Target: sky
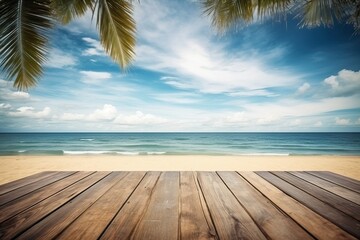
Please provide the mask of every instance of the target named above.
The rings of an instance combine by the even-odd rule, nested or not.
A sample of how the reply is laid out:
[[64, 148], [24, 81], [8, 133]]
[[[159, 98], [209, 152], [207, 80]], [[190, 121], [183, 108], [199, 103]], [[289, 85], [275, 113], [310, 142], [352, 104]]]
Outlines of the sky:
[[91, 13], [65, 26], [58, 26], [53, 32], [50, 51], [43, 74], [36, 87], [22, 93], [12, 87], [12, 83], [0, 75], [0, 132], [231, 132], [316, 132], [339, 131], [360, 132], [360, 35], [355, 35], [351, 25], [337, 24], [331, 28], [298, 28], [299, 20], [289, 16], [286, 22], [273, 20], [257, 21], [245, 27], [232, 29], [220, 35], [212, 25], [208, 17], [203, 14], [199, 3], [192, 1], [143, 0], [135, 3], [134, 15], [137, 25], [136, 57], [131, 66], [124, 71], [105, 54], [99, 42], [97, 31], [91, 20]]

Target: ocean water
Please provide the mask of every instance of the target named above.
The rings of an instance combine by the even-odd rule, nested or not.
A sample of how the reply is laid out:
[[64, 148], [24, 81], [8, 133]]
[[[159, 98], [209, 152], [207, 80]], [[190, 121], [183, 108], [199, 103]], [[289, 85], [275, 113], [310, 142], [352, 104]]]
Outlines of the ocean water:
[[0, 133], [0, 155], [82, 155], [86, 154], [91, 155], [98, 154], [121, 155], [360, 155], [360, 133]]

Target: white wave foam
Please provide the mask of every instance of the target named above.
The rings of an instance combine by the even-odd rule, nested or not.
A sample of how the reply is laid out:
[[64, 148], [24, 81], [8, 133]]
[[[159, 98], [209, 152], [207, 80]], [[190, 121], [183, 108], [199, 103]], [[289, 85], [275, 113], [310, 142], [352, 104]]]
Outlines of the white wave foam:
[[28, 150], [19, 150], [18, 153], [23, 153], [27, 151]]
[[93, 154], [104, 154], [115, 153], [111, 151], [63, 151], [64, 154], [69, 155], [78, 155]]
[[85, 139], [80, 139], [80, 141], [94, 141], [96, 139], [88, 138], [83, 138]]
[[166, 152], [147, 152], [148, 155], [161, 155], [166, 154]]
[[124, 155], [138, 155], [141, 153], [137, 152], [116, 152], [117, 154]]
[[290, 153], [247, 153], [243, 154], [239, 154], [237, 155], [246, 156], [290, 156]]

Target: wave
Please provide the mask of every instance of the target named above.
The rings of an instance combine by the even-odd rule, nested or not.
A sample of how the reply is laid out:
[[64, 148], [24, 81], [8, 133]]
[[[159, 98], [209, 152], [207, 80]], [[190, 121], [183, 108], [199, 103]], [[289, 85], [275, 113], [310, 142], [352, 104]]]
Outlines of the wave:
[[65, 155], [124, 155], [128, 156], [145, 155], [162, 155], [168, 153], [166, 152], [138, 152], [120, 151], [72, 151], [64, 150], [63, 153]]
[[288, 153], [240, 153], [242, 154], [238, 154], [236, 155], [245, 156], [289, 156], [292, 154]]
[[82, 138], [84, 139], [80, 139], [80, 141], [94, 141], [96, 139], [88, 138]]
[[117, 154], [122, 155], [138, 155], [141, 153], [137, 152], [116, 152]]
[[147, 152], [147, 155], [163, 155], [167, 153], [168, 152]]
[[66, 155], [79, 155], [94, 154], [107, 154], [116, 153], [112, 151], [64, 151], [62, 152]]

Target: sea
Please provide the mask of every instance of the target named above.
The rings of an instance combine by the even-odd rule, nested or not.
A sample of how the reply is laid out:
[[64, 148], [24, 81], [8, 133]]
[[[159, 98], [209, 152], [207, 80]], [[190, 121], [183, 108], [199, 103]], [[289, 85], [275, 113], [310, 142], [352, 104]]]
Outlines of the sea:
[[360, 133], [0, 133], [0, 155], [275, 155], [350, 155], [360, 155]]

